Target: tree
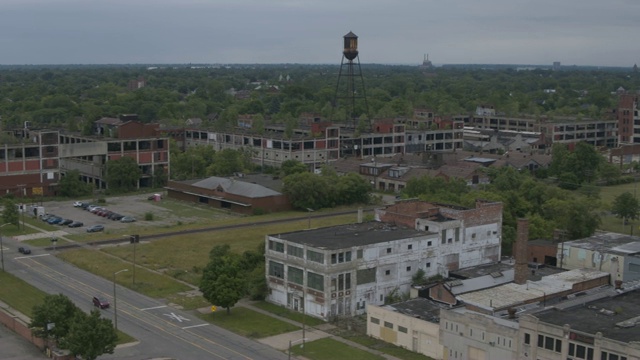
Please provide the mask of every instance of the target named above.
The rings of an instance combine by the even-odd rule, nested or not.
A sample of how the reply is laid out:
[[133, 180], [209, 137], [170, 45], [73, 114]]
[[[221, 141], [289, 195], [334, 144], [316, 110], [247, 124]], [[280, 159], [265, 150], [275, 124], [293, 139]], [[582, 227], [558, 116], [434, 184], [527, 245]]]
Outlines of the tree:
[[4, 204], [4, 209], [2, 213], [2, 221], [5, 223], [9, 223], [18, 226], [19, 224], [19, 212], [16, 204], [13, 200], [9, 198], [5, 198], [3, 202]]
[[60, 179], [58, 188], [60, 196], [73, 197], [77, 197], [91, 194], [92, 190], [92, 185], [82, 182], [80, 176], [80, 172], [77, 170], [71, 170], [66, 173], [65, 176]]
[[594, 146], [584, 142], [580, 142], [576, 144], [574, 152], [570, 154], [567, 160], [567, 167], [578, 179], [580, 184], [584, 182], [590, 182], [594, 180], [600, 167], [600, 164], [604, 162], [603, 157], [599, 154]]
[[66, 337], [70, 330], [71, 326], [76, 314], [82, 311], [66, 296], [61, 293], [56, 295], [49, 295], [45, 296], [41, 304], [34, 306], [32, 313], [32, 319], [29, 325], [35, 335], [42, 338], [51, 338], [58, 341]]
[[207, 175], [212, 176], [228, 176], [233, 174], [236, 172], [244, 172], [249, 166], [247, 158], [249, 155], [241, 150], [225, 149], [215, 153], [215, 158], [212, 164], [206, 168]]
[[103, 354], [113, 354], [118, 337], [111, 320], [102, 318], [100, 312], [94, 309], [89, 315], [79, 311], [75, 314], [67, 336], [60, 345], [64, 348], [68, 349], [73, 355], [83, 357], [81, 359], [94, 360], [99, 356]]
[[241, 258], [238, 254], [232, 253], [231, 254], [229, 244], [215, 246], [211, 251], [209, 256], [210, 260], [204, 270], [200, 285], [200, 290], [205, 298], [212, 304], [226, 308], [229, 315], [231, 308], [239, 300], [244, 296], [247, 287], [243, 269], [241, 265]]
[[370, 184], [358, 174], [350, 173], [341, 177], [337, 177], [331, 182], [337, 181], [336, 189], [337, 195], [337, 202], [344, 204], [367, 203], [369, 199], [369, 194], [371, 190]]
[[133, 158], [126, 156], [119, 159], [113, 160], [109, 160], [107, 163], [107, 171], [106, 178], [109, 189], [118, 192], [126, 192], [136, 190], [138, 186], [139, 179], [142, 174], [142, 172]]
[[335, 192], [333, 192], [327, 177], [319, 176], [309, 172], [295, 173], [284, 178], [283, 193], [287, 195], [295, 208], [302, 209], [310, 208], [315, 210], [326, 207], [331, 207], [335, 205]]
[[281, 163], [281, 167], [280, 170], [283, 177], [285, 177], [292, 174], [297, 173], [307, 172], [308, 170], [307, 166], [301, 162], [296, 160], [286, 160]]
[[611, 211], [617, 217], [624, 219], [637, 219], [640, 215], [640, 203], [630, 192], [626, 192], [617, 196], [614, 200]]

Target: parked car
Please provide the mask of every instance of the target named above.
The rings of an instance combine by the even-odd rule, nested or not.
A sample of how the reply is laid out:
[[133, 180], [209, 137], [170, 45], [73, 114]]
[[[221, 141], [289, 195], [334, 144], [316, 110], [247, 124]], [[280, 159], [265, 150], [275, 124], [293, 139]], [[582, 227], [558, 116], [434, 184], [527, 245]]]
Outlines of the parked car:
[[110, 304], [109, 304], [108, 300], [105, 299], [101, 297], [93, 297], [93, 305], [101, 309], [109, 308]]
[[110, 215], [114, 212], [107, 210], [103, 211], [100, 215], [100, 216], [105, 217], [111, 216]]
[[113, 212], [107, 216], [107, 218], [112, 220], [116, 220], [115, 218], [119, 216], [120, 216], [120, 218], [123, 216], [117, 213]]
[[105, 209], [101, 207], [95, 207], [89, 211], [92, 212], [90, 213], [96, 214], [101, 211]]
[[126, 223], [135, 222], [136, 220], [135, 218], [127, 216], [125, 216], [120, 219], [120, 222]]
[[85, 210], [91, 205], [90, 203], [82, 202], [80, 207]]
[[51, 217], [54, 215], [51, 214], [45, 214], [41, 216], [40, 219], [45, 222]]
[[72, 219], [66, 219], [62, 220], [62, 221], [58, 223], [58, 225], [65, 226], [66, 226], [74, 222]]
[[51, 225], [57, 224], [64, 220], [63, 218], [55, 216], [53, 216], [47, 220], [47, 223]]
[[30, 248], [26, 247], [19, 247], [18, 250], [20, 253], [25, 254], [31, 254], [31, 252]]
[[73, 204], [74, 207], [80, 207], [82, 206], [82, 202], [79, 201], [75, 201]]
[[99, 206], [97, 205], [92, 204], [88, 205], [85, 209], [90, 212], [97, 208], [99, 208]]
[[104, 227], [105, 226], [97, 224], [99, 225], [94, 225], [87, 228], [86, 231], [89, 232], [99, 232], [104, 230]]
[[83, 223], [78, 221], [75, 221], [68, 225], [68, 227], [73, 228], [82, 227], [83, 225]]

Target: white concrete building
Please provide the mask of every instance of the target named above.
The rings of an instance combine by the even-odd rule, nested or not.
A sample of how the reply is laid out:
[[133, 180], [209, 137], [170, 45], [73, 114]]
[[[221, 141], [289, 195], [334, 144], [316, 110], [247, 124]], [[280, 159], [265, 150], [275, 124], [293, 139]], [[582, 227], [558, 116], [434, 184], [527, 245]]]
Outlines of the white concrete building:
[[375, 222], [369, 222], [271, 235], [267, 235], [265, 244], [266, 274], [269, 290], [268, 301], [326, 320], [336, 316], [350, 316], [364, 313], [367, 304], [382, 305], [391, 292], [408, 292], [412, 277], [421, 268], [429, 276], [437, 274], [436, 268], [438, 239], [438, 234]]
[[438, 237], [434, 256], [439, 260], [431, 266], [438, 266], [437, 273], [447, 277], [448, 271], [496, 262], [500, 260], [501, 249], [502, 203], [478, 200], [475, 208], [471, 208], [413, 200], [398, 202], [383, 209], [376, 209], [376, 220], [413, 227], [418, 230], [437, 233]]
[[587, 238], [564, 242], [557, 245], [558, 256], [560, 267], [567, 269], [576, 269], [585, 268], [608, 272], [610, 273], [612, 282], [619, 281], [626, 282], [631, 281], [640, 280], [640, 237], [631, 236], [623, 234], [608, 232], [601, 232]]

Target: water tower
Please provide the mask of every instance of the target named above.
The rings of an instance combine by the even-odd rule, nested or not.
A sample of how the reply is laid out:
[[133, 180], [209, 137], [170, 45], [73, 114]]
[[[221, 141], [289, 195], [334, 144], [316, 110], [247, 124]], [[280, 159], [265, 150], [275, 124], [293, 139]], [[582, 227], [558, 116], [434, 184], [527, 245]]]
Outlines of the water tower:
[[[352, 32], [344, 35], [344, 44], [343, 55], [334, 97], [332, 120], [340, 121], [344, 121], [347, 127], [356, 128], [358, 125], [358, 117], [362, 114], [367, 114], [367, 125], [366, 130], [369, 131], [371, 127], [368, 114], [369, 114], [365, 88], [358, 53], [358, 37]], [[346, 119], [334, 119], [333, 114], [335, 114], [335, 110], [345, 108]]]

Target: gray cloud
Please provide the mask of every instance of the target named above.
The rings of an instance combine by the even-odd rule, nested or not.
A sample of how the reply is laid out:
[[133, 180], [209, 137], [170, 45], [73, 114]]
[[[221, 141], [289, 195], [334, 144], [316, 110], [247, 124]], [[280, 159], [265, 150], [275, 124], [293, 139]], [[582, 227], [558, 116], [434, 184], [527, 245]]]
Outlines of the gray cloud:
[[543, 64], [560, 61], [564, 64], [626, 66], [640, 62], [640, 47], [633, 45], [636, 34], [640, 33], [640, 2], [632, 0], [482, 0], [395, 0], [270, 0], [3, 0], [0, 5], [0, 64], [119, 63], [340, 63], [342, 35], [353, 30], [360, 38], [360, 58], [363, 63], [385, 63], [418, 64], [426, 52], [435, 63], [498, 63]]

